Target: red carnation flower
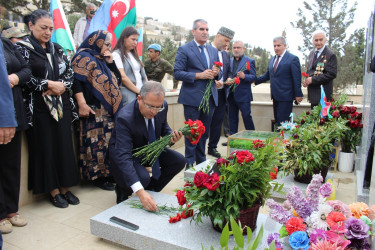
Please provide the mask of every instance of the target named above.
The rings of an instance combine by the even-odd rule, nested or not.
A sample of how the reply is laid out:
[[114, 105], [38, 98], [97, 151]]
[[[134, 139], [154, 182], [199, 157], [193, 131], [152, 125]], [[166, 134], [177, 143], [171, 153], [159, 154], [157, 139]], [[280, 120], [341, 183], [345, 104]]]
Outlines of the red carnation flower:
[[288, 233], [290, 236], [293, 232], [300, 231], [305, 231], [306, 226], [305, 225], [302, 218], [292, 217], [287, 221], [285, 226]]
[[337, 110], [336, 110], [332, 113], [332, 117], [338, 118], [340, 115], [339, 111]]
[[324, 125], [325, 123], [325, 119], [323, 118], [321, 118], [319, 123], [320, 125]]
[[181, 213], [181, 218], [185, 219], [193, 216], [194, 214], [194, 213], [193, 209], [189, 209], [191, 205], [188, 205], [185, 210]]
[[305, 72], [302, 72], [302, 76], [306, 77], [306, 78], [310, 76]]
[[185, 204], [186, 204], [186, 202], [185, 191], [183, 190], [178, 190], [176, 193], [176, 195], [179, 205], [182, 206]]
[[306, 111], [306, 115], [310, 115], [310, 111]]
[[254, 157], [253, 156], [249, 151], [245, 150], [246, 151], [240, 151], [236, 153], [237, 163], [241, 164], [245, 162], [246, 163], [252, 161], [254, 161]]
[[352, 113], [352, 114], [356, 112], [357, 108], [353, 106], [350, 108], [350, 113]]
[[305, 122], [305, 121], [303, 118], [300, 122], [302, 126]]
[[234, 83], [236, 84], [240, 84], [240, 78], [237, 76], [238, 77], [234, 78]]
[[274, 167], [274, 172], [270, 172], [270, 175], [272, 180], [277, 178], [278, 168], [276, 167]]
[[181, 220], [181, 217], [179, 213], [176, 213], [178, 214], [174, 217], [170, 217], [169, 222], [170, 223], [175, 223]]
[[220, 158], [216, 160], [217, 165], [220, 167], [224, 165], [228, 165], [229, 163], [226, 159], [222, 158]]
[[220, 176], [219, 176], [215, 173], [213, 173], [213, 174], [209, 176], [203, 184], [207, 189], [211, 191], [215, 191], [219, 186], [220, 182]]
[[202, 188], [204, 183], [208, 177], [208, 174], [205, 173], [200, 171], [201, 172], [197, 172], [194, 177], [194, 183], [197, 188]]
[[255, 140], [251, 143], [253, 143], [253, 148], [256, 149], [260, 148], [265, 147], [265, 145], [262, 140], [256, 139], [258, 140]]
[[246, 68], [249, 72], [250, 70], [250, 64], [247, 60], [246, 62]]
[[217, 67], [221, 67], [224, 65], [219, 61], [215, 62], [214, 61], [214, 65]]
[[192, 183], [188, 182], [186, 182], [184, 186], [185, 187], [192, 187], [193, 186]]

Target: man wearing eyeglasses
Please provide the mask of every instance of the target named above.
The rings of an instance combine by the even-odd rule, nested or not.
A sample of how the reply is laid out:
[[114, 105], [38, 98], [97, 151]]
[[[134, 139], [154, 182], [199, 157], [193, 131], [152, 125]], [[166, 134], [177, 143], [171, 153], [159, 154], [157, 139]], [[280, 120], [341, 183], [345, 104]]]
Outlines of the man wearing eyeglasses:
[[[119, 111], [109, 144], [109, 154], [111, 171], [117, 183], [116, 187], [117, 203], [124, 201], [134, 192], [139, 198], [144, 208], [150, 211], [157, 211], [157, 206], [151, 195], [144, 190], [147, 190], [159, 192], [169, 183], [171, 179], [183, 169], [185, 165], [185, 160], [184, 156], [177, 152], [167, 148], [159, 157], [153, 166], [142, 166], [141, 160], [132, 156], [134, 150], [162, 137], [173, 133], [171, 144], [175, 143], [183, 137], [181, 132], [174, 131], [168, 126], [167, 117], [168, 106], [166, 101], [164, 101], [165, 91], [163, 87], [160, 83], [153, 81], [149, 81], [143, 85], [137, 98]], [[150, 178], [150, 171], [153, 174]], [[151, 171], [147, 167], [152, 167]]]

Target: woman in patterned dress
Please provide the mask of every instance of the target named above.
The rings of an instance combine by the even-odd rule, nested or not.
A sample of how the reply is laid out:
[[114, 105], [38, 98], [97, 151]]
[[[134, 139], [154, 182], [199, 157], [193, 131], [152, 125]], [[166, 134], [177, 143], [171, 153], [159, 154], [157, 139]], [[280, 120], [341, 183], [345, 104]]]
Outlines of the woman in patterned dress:
[[74, 96], [77, 100], [80, 120], [80, 127], [79, 146], [80, 150], [79, 163], [81, 170], [82, 179], [91, 180], [97, 186], [105, 190], [114, 190], [115, 185], [111, 183], [111, 177], [106, 160], [108, 144], [114, 124], [114, 117], [118, 110], [122, 107], [120, 90], [118, 86], [121, 76], [113, 60], [111, 49], [112, 36], [110, 32], [98, 30], [89, 35], [81, 45], [72, 60], [74, 75], [74, 81], [73, 88]]

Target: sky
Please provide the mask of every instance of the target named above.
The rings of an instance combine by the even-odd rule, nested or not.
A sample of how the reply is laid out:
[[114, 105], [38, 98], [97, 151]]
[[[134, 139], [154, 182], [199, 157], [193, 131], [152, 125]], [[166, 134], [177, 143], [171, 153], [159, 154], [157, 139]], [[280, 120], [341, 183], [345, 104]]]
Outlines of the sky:
[[[297, 12], [298, 8], [304, 9], [302, 0], [289, 0], [285, 1], [275, 0], [236, 0], [232, 1], [216, 0], [191, 0], [187, 1], [175, 0], [136, 0], [137, 15], [144, 17], [152, 17], [160, 21], [173, 23], [191, 30], [194, 19], [201, 18], [207, 20], [210, 31], [210, 35], [215, 35], [222, 25], [235, 31], [234, 40], [241, 40], [251, 45], [267, 49], [274, 56], [272, 39], [277, 36], [281, 35], [283, 30], [286, 30], [289, 51], [303, 59], [302, 53], [298, 51], [298, 45], [303, 45], [302, 35], [299, 34], [299, 30], [293, 28], [290, 23], [298, 19]], [[367, 27], [367, 23], [374, 8], [375, 0], [358, 0], [357, 9], [355, 13], [354, 22], [350, 27], [347, 36], [351, 34], [357, 28]], [[348, 6], [352, 6], [355, 0], [348, 0]]]

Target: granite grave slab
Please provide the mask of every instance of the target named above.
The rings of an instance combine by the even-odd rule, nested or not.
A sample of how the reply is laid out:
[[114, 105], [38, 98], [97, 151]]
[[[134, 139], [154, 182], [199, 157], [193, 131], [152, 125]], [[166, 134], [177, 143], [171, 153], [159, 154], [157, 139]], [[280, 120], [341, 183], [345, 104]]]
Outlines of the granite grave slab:
[[[189, 219], [183, 219], [179, 222], [172, 224], [168, 222], [169, 218], [168, 216], [154, 214], [138, 208], [131, 208], [127, 201], [138, 200], [138, 197], [132, 196], [129, 200], [114, 206], [91, 218], [90, 221], [91, 233], [99, 237], [124, 246], [137, 249], [202, 249], [202, 246], [208, 249], [211, 245], [216, 249], [220, 249], [220, 238], [221, 234], [213, 229], [209, 218], [203, 218], [203, 223], [197, 224]], [[264, 214], [259, 214], [257, 222], [257, 227], [253, 235], [253, 240], [263, 223], [264, 232], [262, 241], [257, 249], [263, 249], [267, 247], [266, 239], [269, 233], [276, 232], [280, 229], [281, 225]], [[153, 192], [149, 192], [159, 205], [178, 206], [177, 200], [175, 196]], [[109, 221], [111, 216], [116, 216], [139, 226], [139, 230], [133, 231]], [[231, 250], [234, 245], [233, 237], [231, 237], [229, 246]], [[247, 238], [245, 235], [245, 243]]]

